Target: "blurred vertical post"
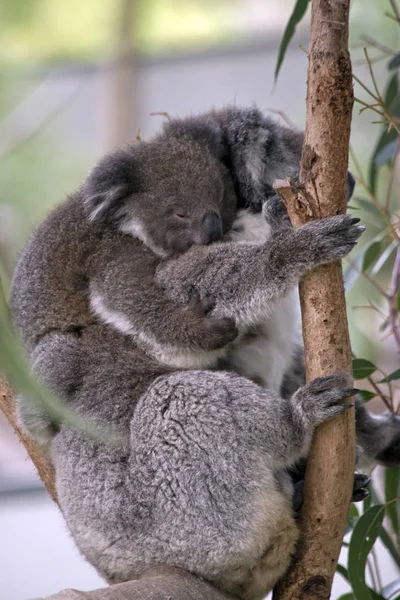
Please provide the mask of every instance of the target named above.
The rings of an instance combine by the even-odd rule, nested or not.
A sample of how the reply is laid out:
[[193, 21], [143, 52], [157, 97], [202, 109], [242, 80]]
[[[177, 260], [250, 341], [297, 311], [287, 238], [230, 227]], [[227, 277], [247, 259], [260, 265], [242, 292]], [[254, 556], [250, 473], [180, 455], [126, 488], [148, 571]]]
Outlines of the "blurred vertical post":
[[111, 61], [108, 81], [109, 91], [109, 111], [107, 149], [124, 143], [133, 137], [134, 117], [135, 107], [134, 94], [137, 90], [138, 72], [136, 29], [138, 10], [140, 0], [117, 0], [116, 5], [117, 9], [115, 39], [113, 53], [113, 57]]

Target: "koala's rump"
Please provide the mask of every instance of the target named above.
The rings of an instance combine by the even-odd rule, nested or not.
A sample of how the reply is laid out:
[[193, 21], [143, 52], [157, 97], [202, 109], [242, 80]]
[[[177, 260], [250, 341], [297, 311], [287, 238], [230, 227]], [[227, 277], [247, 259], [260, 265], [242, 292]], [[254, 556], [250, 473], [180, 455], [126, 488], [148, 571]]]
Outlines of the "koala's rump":
[[[250, 598], [269, 590], [287, 567], [297, 538], [297, 529], [292, 516], [290, 497], [280, 489], [268, 457], [262, 449], [255, 422], [260, 420], [259, 410], [268, 410], [268, 393], [234, 374], [188, 371], [159, 377], [140, 398], [131, 420], [129, 439], [123, 451], [112, 450], [98, 440], [88, 440], [71, 430], [63, 429], [53, 443], [53, 459], [56, 465], [57, 486], [64, 513], [75, 539], [84, 554], [109, 581], [123, 581], [136, 577], [152, 564], [167, 564], [191, 571], [244, 598]], [[255, 396], [254, 411], [243, 406], [243, 395], [247, 392]]]

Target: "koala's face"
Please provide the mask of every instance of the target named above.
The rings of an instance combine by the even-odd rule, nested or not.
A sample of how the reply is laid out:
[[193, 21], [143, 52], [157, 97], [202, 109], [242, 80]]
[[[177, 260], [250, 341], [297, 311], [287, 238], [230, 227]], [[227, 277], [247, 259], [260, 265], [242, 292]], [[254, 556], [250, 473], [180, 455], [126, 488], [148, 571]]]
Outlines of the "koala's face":
[[120, 230], [140, 239], [155, 252], [163, 257], [184, 252], [195, 244], [205, 245], [218, 240], [231, 228], [236, 212], [236, 197], [229, 173], [220, 160], [206, 148], [192, 141], [172, 139], [138, 144], [116, 152], [104, 158], [90, 175], [83, 189], [91, 219], [103, 218], [117, 223]]

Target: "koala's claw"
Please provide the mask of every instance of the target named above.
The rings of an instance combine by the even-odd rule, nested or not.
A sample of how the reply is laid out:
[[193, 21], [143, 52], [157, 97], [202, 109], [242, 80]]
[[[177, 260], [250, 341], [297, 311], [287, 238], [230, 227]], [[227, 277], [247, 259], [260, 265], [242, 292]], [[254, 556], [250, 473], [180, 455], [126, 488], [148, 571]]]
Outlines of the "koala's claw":
[[[369, 491], [365, 488], [371, 483], [371, 479], [368, 475], [360, 473], [355, 473], [354, 475], [352, 496], [351, 500], [354, 504], [354, 502], [358, 502], [363, 500], [369, 496]], [[292, 504], [293, 508], [295, 512], [299, 511], [303, 503], [304, 481], [303, 479], [294, 484]]]
[[327, 377], [316, 378], [301, 388], [293, 395], [292, 399], [295, 403], [296, 409], [300, 411], [302, 416], [310, 425], [315, 426], [327, 420], [343, 414], [350, 408], [352, 408], [353, 404], [340, 404], [346, 399], [354, 395], [354, 388], [350, 385], [352, 382], [351, 376], [346, 373], [337, 373]]
[[298, 229], [297, 235], [304, 237], [305, 251], [314, 255], [315, 262], [314, 265], [328, 263], [346, 256], [357, 243], [359, 238], [365, 229], [363, 225], [358, 225], [361, 219], [344, 214], [316, 220], [309, 223]]

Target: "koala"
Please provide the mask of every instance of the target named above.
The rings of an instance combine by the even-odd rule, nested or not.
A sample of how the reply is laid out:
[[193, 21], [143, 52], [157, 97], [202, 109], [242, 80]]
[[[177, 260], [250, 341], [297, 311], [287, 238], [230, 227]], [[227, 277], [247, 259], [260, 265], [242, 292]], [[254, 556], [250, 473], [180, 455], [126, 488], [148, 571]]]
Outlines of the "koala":
[[[57, 493], [69, 528], [82, 553], [110, 583], [133, 579], [153, 565], [166, 564], [187, 569], [242, 599], [251, 599], [268, 592], [287, 569], [299, 535], [292, 505], [294, 487], [288, 472], [306, 457], [315, 426], [346, 411], [343, 401], [354, 393], [349, 377], [343, 374], [317, 379], [282, 398], [280, 391], [287, 374], [282, 373], [282, 383], [264, 375], [261, 382], [239, 362], [245, 360], [238, 345], [248, 343], [259, 322], [269, 326], [280, 305], [308, 270], [344, 256], [353, 248], [364, 229], [348, 214], [326, 219], [295, 229], [267, 224], [279, 219], [272, 208], [260, 212], [257, 198], [268, 197], [273, 178], [296, 172], [288, 132], [268, 119], [260, 121], [266, 132], [251, 131], [257, 111], [239, 111], [236, 137], [231, 117], [210, 113], [202, 118], [171, 122], [155, 139], [114, 151], [99, 162], [76, 193], [54, 210], [33, 234], [16, 267], [11, 292], [13, 319], [24, 340], [34, 373], [82, 417], [82, 429], [65, 422], [43, 421], [39, 410], [20, 399], [19, 417], [29, 432], [47, 449], [55, 466]], [[248, 219], [273, 233], [260, 240], [246, 240]], [[276, 173], [266, 153], [276, 148], [283, 154]], [[100, 435], [89, 437], [83, 430], [86, 421], [100, 425]], [[252, 191], [245, 191], [259, 177], [266, 180]], [[241, 114], [250, 120], [243, 128]]]

